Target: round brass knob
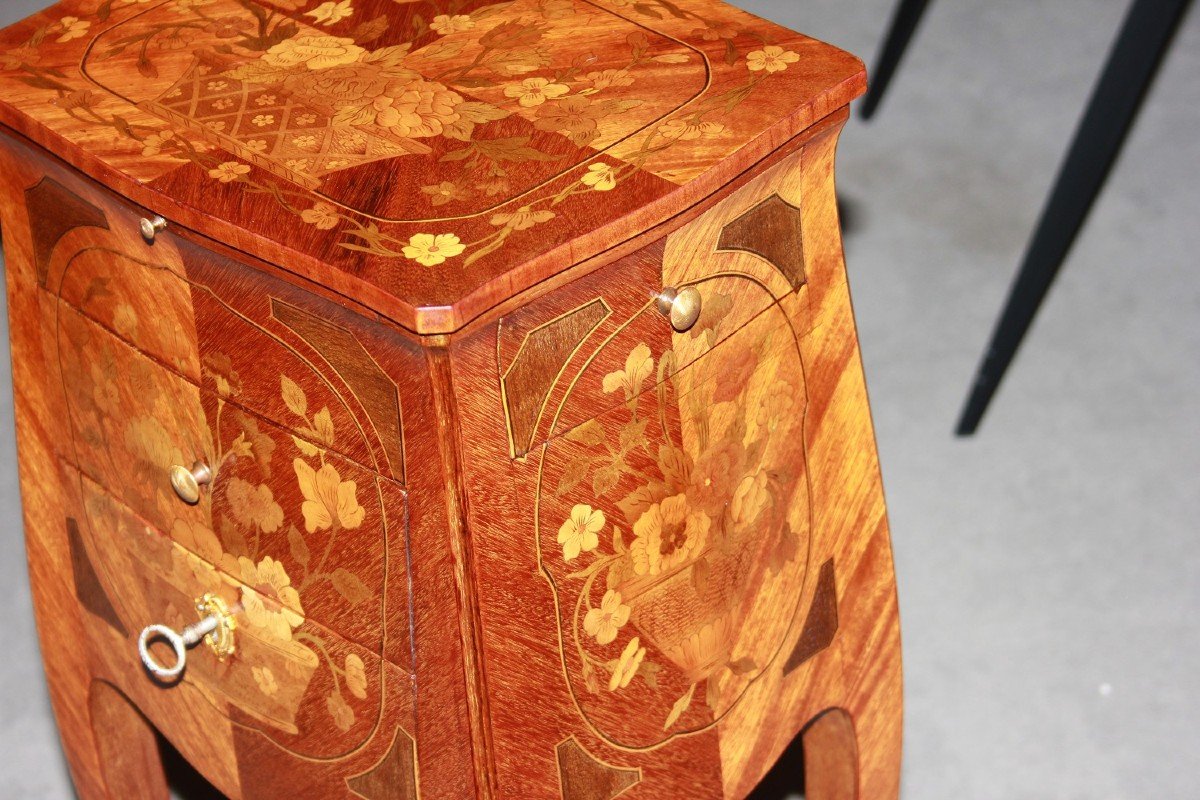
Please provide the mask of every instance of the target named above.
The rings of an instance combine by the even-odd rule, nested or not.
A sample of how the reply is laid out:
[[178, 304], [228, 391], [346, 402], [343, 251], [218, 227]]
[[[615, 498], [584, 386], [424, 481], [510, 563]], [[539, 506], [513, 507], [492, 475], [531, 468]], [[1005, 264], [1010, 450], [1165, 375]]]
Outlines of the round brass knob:
[[201, 486], [208, 484], [212, 481], [212, 471], [204, 462], [196, 461], [191, 468], [180, 465], [175, 465], [170, 468], [169, 476], [172, 487], [180, 499], [189, 504], [195, 504], [200, 500]]
[[681, 289], [670, 287], [664, 288], [657, 298], [658, 311], [668, 318], [675, 331], [680, 332], [685, 332], [694, 326], [699, 318], [702, 308], [702, 297], [698, 289], [692, 286], [687, 286]]
[[140, 228], [142, 236], [149, 243], [154, 243], [156, 235], [167, 227], [167, 222], [162, 216], [156, 216], [152, 218], [142, 218], [140, 221]]

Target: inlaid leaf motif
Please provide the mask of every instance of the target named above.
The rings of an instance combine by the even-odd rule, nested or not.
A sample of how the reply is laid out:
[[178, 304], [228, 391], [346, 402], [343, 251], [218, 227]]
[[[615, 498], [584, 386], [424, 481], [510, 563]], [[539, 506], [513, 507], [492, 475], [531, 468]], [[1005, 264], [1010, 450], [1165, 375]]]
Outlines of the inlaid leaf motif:
[[345, 663], [345, 680], [348, 691], [355, 697], [359, 699], [365, 699], [367, 695], [366, 688], [367, 684], [364, 663], [358, 655], [351, 653], [346, 656]]
[[555, 491], [556, 496], [561, 497], [569, 492], [585, 480], [590, 470], [590, 460], [585, 457], [574, 459], [568, 462], [561, 475]]
[[593, 492], [596, 497], [602, 497], [608, 493], [619, 481], [622, 473], [620, 466], [616, 464], [609, 464], [597, 470], [593, 477]]
[[605, 443], [606, 435], [603, 427], [596, 419], [591, 419], [568, 432], [564, 436], [569, 440], [589, 448], [597, 447]]
[[294, 435], [291, 436], [294, 443], [301, 453], [309, 457], [316, 457], [323, 451], [319, 448], [309, 442]]
[[332, 445], [334, 440], [334, 429], [331, 415], [328, 407], [324, 407], [313, 417], [313, 429], [316, 434], [316, 438], [322, 443], [326, 445]]
[[651, 506], [666, 498], [670, 493], [666, 485], [661, 482], [655, 481], [640, 486], [617, 502], [629, 524], [633, 525]]
[[286, 376], [281, 376], [282, 395], [286, 406], [296, 415], [302, 417], [307, 417], [307, 399], [304, 391], [296, 382]]
[[340, 731], [345, 732], [351, 728], [355, 721], [355, 714], [338, 690], [334, 689], [327, 698], [327, 709], [333, 719], [335, 725]]
[[602, 387], [605, 393], [612, 393], [623, 389], [626, 401], [634, 399], [640, 392], [642, 385], [647, 378], [653, 373], [654, 363], [649, 347], [644, 343], [639, 343], [630, 353], [626, 360], [625, 368], [607, 374], [603, 379]]
[[682, 715], [690, 706], [695, 690], [695, 684], [691, 684], [686, 693], [675, 702], [670, 711], [663, 726], [664, 731], [669, 729]]
[[293, 558], [303, 567], [307, 568], [311, 556], [308, 546], [304, 538], [295, 525], [290, 525], [288, 532], [289, 547]]
[[371, 592], [358, 577], [344, 568], [339, 567], [332, 573], [331, 582], [335, 590], [348, 602], [352, 605], [357, 605], [371, 598]]

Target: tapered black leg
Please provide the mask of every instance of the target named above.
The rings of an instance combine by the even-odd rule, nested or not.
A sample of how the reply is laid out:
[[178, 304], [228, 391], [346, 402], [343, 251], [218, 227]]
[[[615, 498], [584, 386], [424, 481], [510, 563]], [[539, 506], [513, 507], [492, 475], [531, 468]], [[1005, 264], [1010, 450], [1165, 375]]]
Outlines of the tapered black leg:
[[873, 116], [921, 19], [928, 4], [928, 0], [900, 0], [895, 10], [893, 18], [871, 75], [868, 91], [861, 106], [860, 112], [863, 119], [869, 119]]
[[961, 436], [973, 434], [1097, 196], [1136, 117], [1139, 108], [1190, 0], [1134, 0], [1083, 116], [1031, 240], [1001, 316], [979, 366], [956, 431]]

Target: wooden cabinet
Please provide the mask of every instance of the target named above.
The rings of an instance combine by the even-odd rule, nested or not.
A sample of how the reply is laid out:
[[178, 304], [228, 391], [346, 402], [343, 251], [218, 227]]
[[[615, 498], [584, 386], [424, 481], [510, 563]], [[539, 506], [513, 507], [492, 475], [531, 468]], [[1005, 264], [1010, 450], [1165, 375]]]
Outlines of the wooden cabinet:
[[[487, 798], [745, 797], [795, 735], [803, 731], [810, 798], [885, 798], [897, 795], [901, 704], [898, 623], [884, 506], [841, 253], [832, 178], [836, 136], [864, 82], [860, 63], [838, 50], [709, 0], [634, 5], [558, 0], [408, 5], [385, 0], [120, 3], [68, 0], [0, 34], [0, 184], [27, 542], [46, 671], [68, 759], [81, 797], [163, 796], [154, 735], [162, 735], [229, 797]], [[166, 679], [171, 639], [183, 631], [186, 668]]]

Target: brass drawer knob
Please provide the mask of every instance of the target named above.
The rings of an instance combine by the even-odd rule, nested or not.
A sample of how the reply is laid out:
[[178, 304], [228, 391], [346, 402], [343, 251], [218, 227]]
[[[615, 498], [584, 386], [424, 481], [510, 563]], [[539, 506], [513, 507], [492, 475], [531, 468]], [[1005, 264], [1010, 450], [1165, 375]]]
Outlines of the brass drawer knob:
[[155, 216], [151, 218], [142, 218], [140, 221], [140, 228], [142, 236], [147, 242], [152, 244], [155, 240], [158, 233], [164, 230], [168, 224], [166, 220], [161, 216]]
[[[187, 650], [203, 640], [207, 643], [219, 659], [223, 660], [235, 652], [234, 633], [237, 623], [226, 603], [218, 595], [206, 594], [196, 601], [196, 610], [202, 616], [200, 620], [178, 632], [165, 625], [159, 624], [150, 625], [143, 629], [138, 640], [139, 656], [146, 669], [157, 678], [163, 681], [171, 681], [183, 674], [187, 661]], [[163, 665], [150, 651], [150, 643], [160, 640], [166, 641], [174, 650], [175, 662], [170, 665]]]
[[194, 505], [199, 501], [201, 493], [201, 486], [211, 483], [213, 475], [211, 469], [201, 461], [196, 461], [191, 468], [180, 465], [175, 465], [170, 468], [169, 476], [172, 487], [179, 498], [185, 502]]
[[685, 332], [695, 325], [701, 313], [702, 305], [702, 298], [699, 290], [692, 286], [687, 286], [682, 289], [671, 287], [664, 288], [657, 297], [657, 308], [670, 322], [676, 332]]

